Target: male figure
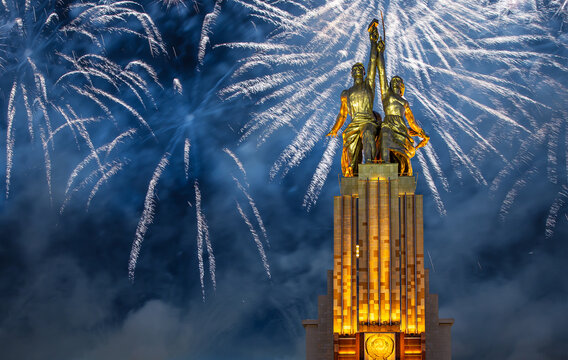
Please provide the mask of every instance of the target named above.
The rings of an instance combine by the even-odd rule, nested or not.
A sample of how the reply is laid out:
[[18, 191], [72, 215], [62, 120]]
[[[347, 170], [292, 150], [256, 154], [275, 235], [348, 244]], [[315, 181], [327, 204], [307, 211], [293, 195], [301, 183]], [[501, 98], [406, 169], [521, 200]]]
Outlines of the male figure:
[[[390, 87], [387, 82], [384, 56], [385, 42], [381, 39], [378, 43], [378, 55], [377, 66], [379, 74], [379, 80], [384, 113], [385, 117], [382, 123], [379, 137], [380, 149], [380, 158], [382, 162], [391, 163], [390, 155], [393, 154], [400, 164], [399, 174], [411, 176], [413, 172], [410, 160], [415, 154], [415, 150], [428, 144], [429, 138], [421, 128], [416, 123], [408, 102], [403, 96], [405, 88], [402, 78], [395, 76], [390, 80]], [[418, 136], [423, 139], [415, 148], [414, 143], [413, 136]], [[406, 127], [403, 117], [404, 114], [411, 128]]]
[[380, 120], [376, 119], [377, 114], [373, 112], [373, 104], [375, 96], [375, 84], [377, 53], [377, 43], [378, 37], [377, 23], [375, 19], [368, 28], [371, 47], [370, 58], [368, 66], [368, 74], [365, 78], [365, 69], [361, 63], [354, 64], [351, 71], [354, 82], [353, 86], [341, 93], [341, 107], [334, 126], [327, 136], [335, 137], [349, 114], [352, 120], [343, 133], [343, 149], [341, 161], [342, 172], [345, 177], [356, 176], [359, 162], [370, 163], [376, 159], [377, 151], [375, 138], [380, 127]]

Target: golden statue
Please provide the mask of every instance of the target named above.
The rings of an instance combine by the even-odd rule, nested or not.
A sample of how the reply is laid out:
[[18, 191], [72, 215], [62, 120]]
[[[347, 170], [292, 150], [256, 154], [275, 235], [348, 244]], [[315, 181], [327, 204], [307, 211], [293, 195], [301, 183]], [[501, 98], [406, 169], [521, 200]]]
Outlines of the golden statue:
[[377, 43], [378, 37], [377, 20], [373, 20], [368, 29], [371, 46], [370, 59], [367, 69], [369, 74], [365, 77], [365, 68], [360, 62], [353, 65], [351, 72], [354, 82], [353, 86], [341, 93], [341, 107], [334, 126], [327, 136], [335, 137], [349, 114], [351, 118], [351, 122], [343, 132], [343, 148], [341, 162], [343, 176], [350, 177], [358, 174], [358, 163], [371, 163], [376, 161], [377, 153], [376, 137], [380, 128], [380, 116], [372, 111], [375, 95], [375, 81], [377, 62]]
[[[381, 98], [385, 115], [384, 119], [382, 123], [379, 137], [380, 157], [381, 162], [391, 163], [391, 153], [399, 163], [399, 171], [400, 175], [412, 176], [413, 172], [410, 160], [415, 154], [415, 150], [428, 144], [429, 138], [416, 122], [407, 100], [403, 97], [405, 88], [403, 80], [399, 76], [395, 76], [390, 80], [390, 87], [387, 82], [384, 55], [385, 43], [381, 38], [378, 42], [378, 59], [377, 64], [381, 94]], [[415, 148], [414, 143], [413, 136], [418, 136], [423, 139]], [[404, 121], [403, 113], [410, 127], [411, 128], [407, 128]]]

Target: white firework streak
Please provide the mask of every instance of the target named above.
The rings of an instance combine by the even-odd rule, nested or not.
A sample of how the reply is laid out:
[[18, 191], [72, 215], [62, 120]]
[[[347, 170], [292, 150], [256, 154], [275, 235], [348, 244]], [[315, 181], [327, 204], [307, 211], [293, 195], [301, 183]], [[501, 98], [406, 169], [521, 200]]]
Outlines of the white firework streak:
[[91, 202], [101, 186], [109, 180], [113, 176], [117, 174], [123, 167], [123, 163], [115, 161], [112, 165], [108, 171], [103, 171], [102, 174], [97, 182], [94, 186], [91, 192], [87, 201], [87, 206], [86, 204], [87, 210], [90, 206]]
[[[74, 194], [85, 187], [92, 182], [95, 177], [100, 176], [99, 180], [92, 189], [89, 198], [92, 200], [101, 185], [122, 169], [125, 163], [120, 161], [114, 161], [109, 164], [107, 163], [103, 164], [86, 176], [83, 181], [72, 189], [74, 183], [78, 176], [94, 159], [99, 157], [99, 153], [107, 158], [117, 145], [123, 142], [125, 138], [130, 137], [136, 133], [137, 129], [129, 129], [118, 136], [110, 142], [96, 149], [96, 151], [92, 152], [79, 163], [73, 170], [68, 179], [65, 192], [65, 198], [60, 208], [60, 213], [62, 213]], [[78, 122], [89, 122], [95, 119], [78, 119], [71, 121], [71, 124]], [[54, 131], [55, 135], [59, 129], [69, 125], [65, 124]], [[90, 206], [88, 202], [87, 208]]]
[[13, 132], [13, 126], [15, 112], [14, 103], [14, 98], [16, 94], [17, 88], [17, 84], [18, 83], [14, 82], [10, 95], [8, 107], [8, 122], [6, 148], [7, 159], [6, 162], [6, 198], [10, 197], [9, 196], [10, 187], [11, 171], [13, 163], [13, 155], [15, 140]]
[[565, 136], [564, 151], [564, 157], [568, 159], [568, 130], [562, 111], [554, 111], [550, 121], [544, 124], [528, 138], [521, 142], [519, 154], [501, 170], [491, 185], [491, 191], [496, 192], [505, 178], [510, 174], [514, 174], [519, 177], [507, 194], [502, 204], [500, 216], [503, 221], [516, 197], [522, 188], [527, 186], [530, 180], [534, 178], [537, 172], [537, 165], [533, 165], [529, 170], [525, 171], [526, 167], [540, 162], [541, 149], [546, 150], [546, 169], [547, 179], [551, 184], [560, 185], [555, 199], [549, 209], [549, 214], [546, 221], [545, 235], [547, 239], [553, 235], [559, 210], [564, 206], [568, 184], [568, 179], [564, 178], [560, 179], [557, 173], [562, 172], [568, 175], [568, 160], [562, 166], [558, 160], [558, 153], [560, 152], [559, 139], [563, 131]]
[[242, 163], [238, 158], [232, 151], [227, 148], [223, 148], [223, 151], [229, 155], [235, 162], [239, 169], [243, 174], [243, 176], [245, 179], [246, 182], [246, 177], [247, 175], [244, 167]]
[[[322, 118], [331, 118], [331, 116], [326, 116], [324, 109], [318, 109], [306, 122], [292, 143], [287, 146], [273, 165], [270, 171], [270, 178], [273, 179], [280, 170], [280, 168], [285, 164], [285, 168], [282, 173], [282, 176], [285, 176], [289, 170], [298, 165], [305, 157], [308, 151], [312, 149], [315, 145], [329, 130], [329, 121], [321, 121]], [[325, 98], [332, 95], [324, 91], [321, 98]], [[318, 107], [319, 103], [314, 101], [314, 106]]]
[[139, 60], [131, 61], [124, 68], [103, 56], [95, 54], [90, 54], [84, 55], [76, 59], [67, 55], [58, 53], [58, 55], [72, 65], [74, 69], [65, 73], [56, 81], [56, 85], [68, 78], [78, 75], [83, 76], [91, 87], [93, 86], [92, 78], [98, 78], [103, 80], [108, 83], [118, 91], [120, 83], [127, 86], [136, 97], [139, 103], [145, 108], [145, 103], [140, 92], [144, 92], [145, 96], [155, 105], [154, 100], [149, 90], [147, 81], [142, 77], [133, 69], [141, 68], [157, 85], [161, 87], [154, 69], [149, 65]]
[[42, 144], [44, 155], [45, 168], [46, 172], [46, 177], [48, 188], [50, 199], [50, 201], [52, 201], [52, 197], [51, 168], [51, 160], [49, 152], [47, 137], [43, 128], [41, 126], [40, 128], [40, 136]]
[[[100, 147], [96, 149], [96, 151], [91, 153], [76, 166], [69, 177], [66, 188], [65, 193], [68, 194], [75, 180], [81, 171], [96, 157], [98, 153], [104, 153], [105, 157], [109, 155], [114, 148], [128, 137], [132, 137], [136, 133], [137, 129], [129, 129], [118, 136], [111, 142]], [[89, 121], [92, 119], [87, 119], [85, 120], [74, 120], [77, 121]], [[58, 130], [56, 128], [55, 134]], [[67, 126], [66, 124], [61, 126]]]
[[233, 177], [233, 179], [236, 183], [238, 187], [243, 193], [246, 197], [258, 223], [260, 229], [267, 244], [268, 245], [270, 245], [269, 238], [268, 240], [267, 232], [262, 219], [254, 201], [247, 191], [235, 177]]
[[34, 139], [33, 120], [33, 116], [31, 108], [29, 102], [27, 94], [27, 90], [23, 84], [19, 84], [22, 92], [22, 96], [24, 103], [28, 120], [28, 129], [32, 142]]
[[199, 42], [198, 61], [200, 65], [203, 65], [205, 55], [207, 46], [210, 44], [210, 40], [209, 36], [211, 35], [212, 29], [221, 11], [221, 5], [224, 0], [216, 0], [213, 11], [205, 15], [202, 26], [201, 33], [201, 37]]
[[565, 204], [568, 197], [568, 186], [563, 185], [561, 190], [558, 194], [555, 200], [550, 208], [549, 213], [546, 220], [546, 226], [545, 235], [547, 239], [552, 237], [554, 233], [554, 229], [556, 225], [559, 211]]
[[187, 181], [189, 177], [190, 152], [190, 142], [189, 138], [186, 138], [184, 142], [184, 165], [185, 177]]
[[164, 154], [154, 172], [149, 184], [144, 204], [144, 209], [136, 230], [135, 238], [131, 250], [128, 269], [129, 275], [129, 279], [133, 282], [134, 280], [136, 264], [144, 238], [149, 226], [153, 222], [156, 194], [155, 189], [164, 170], [168, 164], [169, 153]]
[[[6, 110], [8, 122], [7, 141], [6, 196], [10, 195], [10, 181], [14, 165], [15, 128], [19, 118], [25, 118], [32, 143], [35, 137], [35, 127], [44, 132], [41, 139], [44, 155], [48, 186], [51, 193], [51, 164], [55, 147], [54, 135], [65, 129], [71, 132], [80, 151], [79, 136], [97, 159], [100, 176], [105, 177], [99, 185], [109, 179], [101, 169], [109, 170], [114, 162], [102, 164], [95, 150], [100, 146], [93, 141], [99, 137], [89, 133], [85, 125], [95, 117], [82, 114], [87, 108], [79, 106], [75, 95], [80, 95], [88, 98], [117, 125], [112, 112], [112, 104], [125, 109], [152, 133], [148, 125], [136, 110], [122, 96], [124, 88], [132, 93], [142, 107], [146, 107], [146, 100], [154, 104], [146, 76], [159, 86], [157, 74], [151, 66], [140, 60], [130, 60], [124, 68], [105, 56], [104, 35], [116, 37], [130, 36], [147, 41], [152, 55], [167, 54], [159, 32], [149, 15], [145, 13], [143, 7], [134, 1], [98, 2], [85, 2], [70, 4], [54, 0], [26, 1], [22, 4], [15, 0], [2, 0], [0, 8], [5, 21], [4, 30], [12, 36], [1, 39], [7, 44], [0, 44], [0, 76], [15, 79]], [[57, 80], [52, 74], [60, 74]], [[52, 118], [53, 110], [57, 116]], [[51, 69], [45, 72], [40, 69]]]
[[312, 179], [303, 200], [303, 207], [309, 212], [316, 203], [320, 193], [331, 169], [335, 154], [342, 141], [337, 137], [330, 140], [322, 157], [312, 177]]
[[445, 207], [438, 190], [435, 182], [430, 172], [430, 170], [426, 163], [426, 161], [422, 153], [418, 151], [417, 156], [421, 167], [424, 172], [424, 176], [427, 182], [435, 201], [438, 211], [442, 215], [446, 215]]
[[181, 83], [179, 79], [178, 78], [174, 78], [173, 81], [173, 87], [176, 92], [181, 95], [183, 92], [183, 88]]
[[557, 157], [559, 143], [560, 131], [562, 129], [562, 125], [565, 120], [559, 117], [552, 119], [548, 125], [550, 129], [549, 139], [547, 142], [547, 177], [550, 182], [554, 184], [558, 183], [557, 169], [558, 165], [558, 155]]
[[[161, 0], [161, 2], [165, 5], [167, 9], [170, 9], [170, 7], [174, 6], [178, 7], [177, 6], [181, 5], [185, 7], [187, 7], [185, 4], [184, 0]], [[197, 10], [197, 5], [196, 0], [193, 0], [194, 5]]]
[[[148, 14], [144, 12], [143, 6], [134, 1], [118, 1], [110, 3], [83, 3], [70, 6], [73, 10], [75, 8], [81, 11], [70, 24], [61, 29], [62, 32], [76, 32], [91, 39], [96, 38], [96, 34], [97, 30], [102, 28], [109, 32], [131, 34], [139, 38], [145, 39], [148, 43], [152, 55], [166, 54], [166, 50], [159, 31]], [[129, 19], [135, 19], [143, 27], [143, 32], [139, 32], [127, 26]]]
[[95, 94], [100, 95], [117, 104], [123, 107], [135, 117], [136, 117], [142, 126], [144, 126], [155, 138], [155, 135], [152, 129], [148, 123], [144, 119], [135, 109], [117, 97], [107, 92], [94, 87], [88, 87], [84, 90], [96, 97]]
[[206, 219], [201, 208], [201, 194], [197, 180], [195, 180], [194, 184], [196, 207], [197, 238], [197, 250], [198, 264], [200, 275], [200, 281], [203, 301], [205, 301], [204, 269], [203, 250], [203, 245], [204, 239], [206, 246], [208, 255], [209, 271], [214, 290], [216, 289], [216, 278], [215, 273], [216, 267], [215, 260], [208, 227]]
[[[534, 99], [532, 82], [541, 67], [554, 67], [564, 74], [568, 73], [567, 59], [556, 52], [537, 50], [530, 44], [537, 42], [550, 44], [552, 48], [567, 48], [547, 23], [551, 15], [566, 3], [549, 6], [529, 1], [519, 1], [511, 9], [504, 0], [493, 3], [441, 0], [430, 2], [398, 2], [355, 0], [318, 1], [298, 7], [300, 14], [294, 15], [278, 7], [280, 3], [264, 4], [256, 0], [237, 0], [254, 15], [276, 26], [265, 43], [238, 42], [219, 46], [254, 50], [253, 54], [242, 59], [233, 75], [234, 82], [218, 93], [227, 100], [239, 97], [251, 97], [260, 108], [242, 128], [241, 142], [254, 133], [258, 134], [258, 146], [262, 145], [275, 131], [284, 127], [301, 129], [275, 162], [269, 174], [285, 176], [288, 171], [299, 164], [331, 125], [331, 116], [321, 116], [326, 110], [323, 104], [339, 108], [339, 94], [349, 83], [336, 80], [341, 73], [348, 77], [348, 70], [355, 61], [363, 62], [368, 56], [366, 22], [376, 16], [381, 8], [385, 10], [387, 72], [413, 79], [407, 87], [417, 118], [431, 118], [426, 131], [432, 130], [441, 135], [442, 142], [431, 142], [420, 162], [420, 167], [431, 166], [433, 170], [423, 168], [423, 173], [431, 176], [427, 182], [441, 212], [445, 211], [436, 183], [440, 182], [444, 191], [449, 191], [449, 185], [440, 165], [437, 153], [445, 146], [456, 172], [460, 175], [462, 166], [479, 184], [486, 185], [487, 181], [477, 162], [472, 160], [471, 151], [479, 158], [498, 156], [506, 168], [510, 161], [501, 153], [517, 140], [512, 136], [501, 139], [486, 134], [486, 124], [494, 124], [507, 133], [517, 133], [524, 138], [542, 126], [535, 118], [533, 109], [554, 109], [558, 106]], [[555, 82], [554, 77], [544, 74], [543, 82], [547, 82], [561, 93], [567, 94], [566, 84]], [[491, 68], [491, 75], [478, 71], [483, 68]], [[262, 75], [258, 69], [269, 71], [271, 75]], [[465, 142], [474, 143], [474, 150], [469, 149]], [[241, 78], [254, 71], [254, 78]], [[364, 19], [359, 24], [351, 19]]]
[[237, 201], [236, 202], [237, 208], [241, 216], [249, 228], [251, 234], [256, 245], [264, 267], [266, 273], [269, 279], [271, 278], [270, 269], [266, 254], [265, 253], [264, 248], [252, 224], [246, 215]]
[[204, 271], [203, 250], [203, 232], [202, 228], [206, 225], [202, 217], [201, 208], [201, 194], [199, 189], [197, 180], [195, 180], [194, 185], [195, 192], [196, 210], [197, 234], [197, 253], [199, 273], [202, 295], [202, 300], [205, 301]]
[[537, 167], [533, 167], [526, 172], [525, 176], [518, 179], [511, 188], [506, 195], [504, 200], [501, 206], [499, 216], [501, 221], [504, 221], [510, 210], [516, 198], [522, 189], [526, 187], [531, 178], [537, 174]]

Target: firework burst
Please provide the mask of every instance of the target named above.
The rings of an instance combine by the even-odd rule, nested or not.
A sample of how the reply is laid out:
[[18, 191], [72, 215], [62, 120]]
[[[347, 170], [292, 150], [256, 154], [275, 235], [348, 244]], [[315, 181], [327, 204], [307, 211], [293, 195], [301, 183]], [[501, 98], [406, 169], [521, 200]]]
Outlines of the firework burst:
[[[331, 168], [332, 156], [340, 146], [339, 142], [325, 139], [325, 134], [330, 130], [339, 107], [339, 93], [350, 85], [349, 70], [355, 62], [365, 62], [368, 57], [367, 23], [383, 11], [386, 27], [386, 39], [387, 76], [399, 75], [407, 81], [407, 97], [422, 127], [433, 136], [431, 145], [417, 152], [418, 163], [441, 214], [446, 213], [442, 193], [450, 191], [449, 172], [461, 179], [466, 175], [483, 186], [491, 184], [481, 169], [484, 162], [492, 162], [504, 169], [497, 181], [511, 171], [517, 160], [511, 160], [511, 151], [519, 155], [518, 139], [530, 139], [547, 120], [541, 113], [554, 109], [566, 112], [562, 97], [546, 98], [535, 94], [535, 81], [548, 84], [565, 97], [568, 87], [555, 79], [567, 74], [566, 43], [556, 35], [564, 20], [566, 2], [499, 1], [495, 2], [451, 1], [416, 2], [412, 1], [332, 1], [308, 2], [300, 6], [277, 3], [271, 5], [257, 1], [237, 0], [256, 18], [274, 25], [271, 37], [265, 43], [241, 42], [220, 45], [253, 52], [241, 60], [233, 76], [232, 83], [219, 92], [227, 100], [243, 97], [252, 99], [257, 106], [251, 118], [241, 129], [241, 142], [255, 135], [258, 146], [262, 146], [279, 130], [292, 128], [296, 135], [275, 160], [270, 170], [270, 177], [284, 176], [316, 149], [323, 152], [305, 194], [304, 205], [307, 209], [314, 205]], [[447, 158], [452, 168], [442, 166]], [[325, 140], [325, 148], [315, 146]]]
[[[44, 1], [29, 0], [24, 3], [7, 0], [0, 4], [1, 31], [0, 60], [3, 87], [11, 89], [4, 112], [7, 121], [6, 140], [6, 198], [10, 195], [12, 174], [14, 166], [14, 154], [17, 148], [16, 140], [23, 139], [23, 134], [17, 129], [25, 127], [32, 143], [39, 137], [43, 149], [46, 177], [50, 195], [52, 182], [53, 153], [59, 140], [72, 135], [78, 149], [86, 156], [72, 172], [68, 182], [65, 204], [74, 192], [90, 186], [89, 204], [101, 185], [118, 172], [125, 164], [124, 159], [109, 156], [113, 148], [123, 140], [133, 135], [132, 129], [121, 124], [117, 113], [126, 113], [138, 122], [138, 126], [154, 134], [137, 107], [153, 104], [149, 83], [157, 83], [157, 75], [150, 65], [137, 59], [118, 64], [108, 56], [108, 48], [105, 43], [113, 44], [127, 37], [141, 39], [146, 43], [152, 56], [166, 53], [160, 34], [150, 18], [139, 4], [133, 1], [72, 3], [48, 0]], [[101, 128], [103, 122], [109, 122], [116, 130], [114, 139], [97, 141], [96, 130]], [[83, 181], [75, 183], [81, 173]]]

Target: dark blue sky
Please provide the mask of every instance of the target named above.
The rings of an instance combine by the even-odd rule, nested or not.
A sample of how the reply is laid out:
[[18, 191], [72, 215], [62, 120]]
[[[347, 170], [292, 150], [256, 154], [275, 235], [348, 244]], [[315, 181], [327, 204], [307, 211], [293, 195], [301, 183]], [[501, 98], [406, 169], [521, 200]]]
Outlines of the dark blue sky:
[[[35, 2], [39, 14], [57, 11], [59, 24], [41, 26], [18, 0], [0, 12], [0, 86], [1, 178], [7, 178], [9, 141], [15, 139], [10, 177], [10, 194], [0, 200], [0, 345], [4, 359], [302, 359], [305, 355], [302, 319], [317, 317], [317, 295], [325, 293], [326, 270], [332, 267], [332, 200], [338, 193], [339, 155], [337, 151], [318, 200], [309, 212], [302, 206], [308, 186], [329, 142], [322, 138], [288, 174], [270, 179], [270, 169], [283, 150], [293, 142], [309, 115], [277, 130], [259, 147], [257, 133], [241, 142], [241, 129], [254, 115], [271, 109], [274, 103], [256, 104], [262, 93], [226, 101], [218, 92], [238, 81], [275, 73], [280, 67], [261, 66], [234, 78], [229, 76], [252, 51], [213, 46], [230, 42], [294, 41], [301, 45], [305, 39], [278, 39], [279, 29], [232, 0], [221, 3], [220, 13], [211, 26], [203, 64], [199, 64], [199, 46], [205, 14], [213, 12], [214, 2], [198, 2], [169, 8], [158, 2], [142, 2], [162, 36], [165, 52], [151, 56], [147, 41], [126, 33], [112, 33], [109, 26], [94, 21], [84, 26], [103, 44], [104, 51], [91, 39], [61, 31], [79, 15], [80, 10], [63, 11], [68, 3]], [[568, 130], [566, 13], [554, 2], [539, 4], [542, 18], [522, 18], [499, 34], [484, 33], [481, 39], [470, 39], [481, 51], [460, 66], [525, 97], [515, 101], [457, 78], [433, 77], [425, 91], [426, 80], [401, 67], [410, 90], [409, 99], [417, 117], [432, 140], [447, 187], [439, 177], [433, 176], [445, 210], [443, 215], [416, 157], [413, 161], [418, 177], [418, 192], [424, 194], [426, 266], [430, 269], [430, 291], [439, 294], [441, 317], [455, 318], [452, 336], [454, 358], [567, 359], [568, 283], [563, 272], [568, 254]], [[58, 132], [44, 150], [40, 131], [48, 132], [40, 92], [28, 56], [45, 78], [49, 116], [54, 128], [66, 121], [54, 108], [68, 105], [82, 117], [93, 117], [84, 127], [96, 149], [132, 127], [137, 132], [100, 158], [105, 165], [121, 164], [121, 170], [104, 182], [86, 207], [92, 189], [101, 177], [92, 162], [76, 178], [70, 198], [66, 192], [69, 176], [80, 162], [92, 153], [79, 125]], [[488, 155], [479, 142], [455, 129], [448, 130], [487, 182], [481, 184], [451, 152], [440, 131], [441, 126], [415, 94], [438, 94], [436, 88], [447, 90], [445, 99], [461, 111], [502, 155]], [[140, 93], [144, 107], [125, 83], [114, 86], [96, 76], [58, 79], [72, 68], [59, 54], [77, 58], [90, 53], [100, 54], [124, 68], [133, 60], [143, 60], [155, 69], [160, 86], [143, 69], [132, 67], [148, 83]], [[128, 279], [128, 263], [153, 172], [166, 152], [169, 161], [155, 187], [154, 219], [144, 235], [133, 283]], [[206, 246], [204, 242], [204, 302], [199, 271], [196, 183], [199, 189], [216, 265], [214, 290]], [[91, 86], [108, 92], [129, 105], [150, 125], [152, 133], [123, 105], [104, 99], [107, 111], [73, 90], [72, 85], [85, 89]], [[529, 131], [503, 125], [495, 114], [447, 94], [454, 92], [468, 95], [472, 99], [509, 114]], [[14, 99], [16, 114], [10, 128], [10, 95], [14, 82], [23, 84], [30, 98], [34, 138], [29, 134], [25, 100], [19, 89]], [[509, 68], [481, 50], [501, 48], [508, 51], [531, 52]], [[526, 33], [537, 21], [544, 33], [495, 44], [490, 39]], [[333, 122], [339, 103], [339, 93], [321, 107], [328, 113], [324, 124]], [[304, 74], [319, 72], [318, 64], [308, 63], [287, 69]], [[129, 18], [111, 23], [144, 32], [139, 20]], [[333, 85], [341, 88], [349, 81], [347, 69], [337, 74]], [[495, 2], [512, 14], [525, 2]], [[190, 140], [189, 174], [185, 177], [184, 140]], [[270, 276], [263, 265], [255, 235], [266, 253]], [[28, 24], [24, 36], [17, 31], [17, 14]], [[266, 230], [266, 238], [247, 195], [254, 201]], [[281, 8], [300, 15], [301, 7], [279, 4]], [[181, 95], [172, 88], [174, 77], [184, 86]], [[245, 175], [224, 148], [235, 154], [242, 163]], [[46, 179], [46, 162], [51, 165], [50, 188]], [[239, 211], [239, 207], [251, 224], [254, 235]], [[426, 162], [432, 174], [437, 173], [431, 162]]]

